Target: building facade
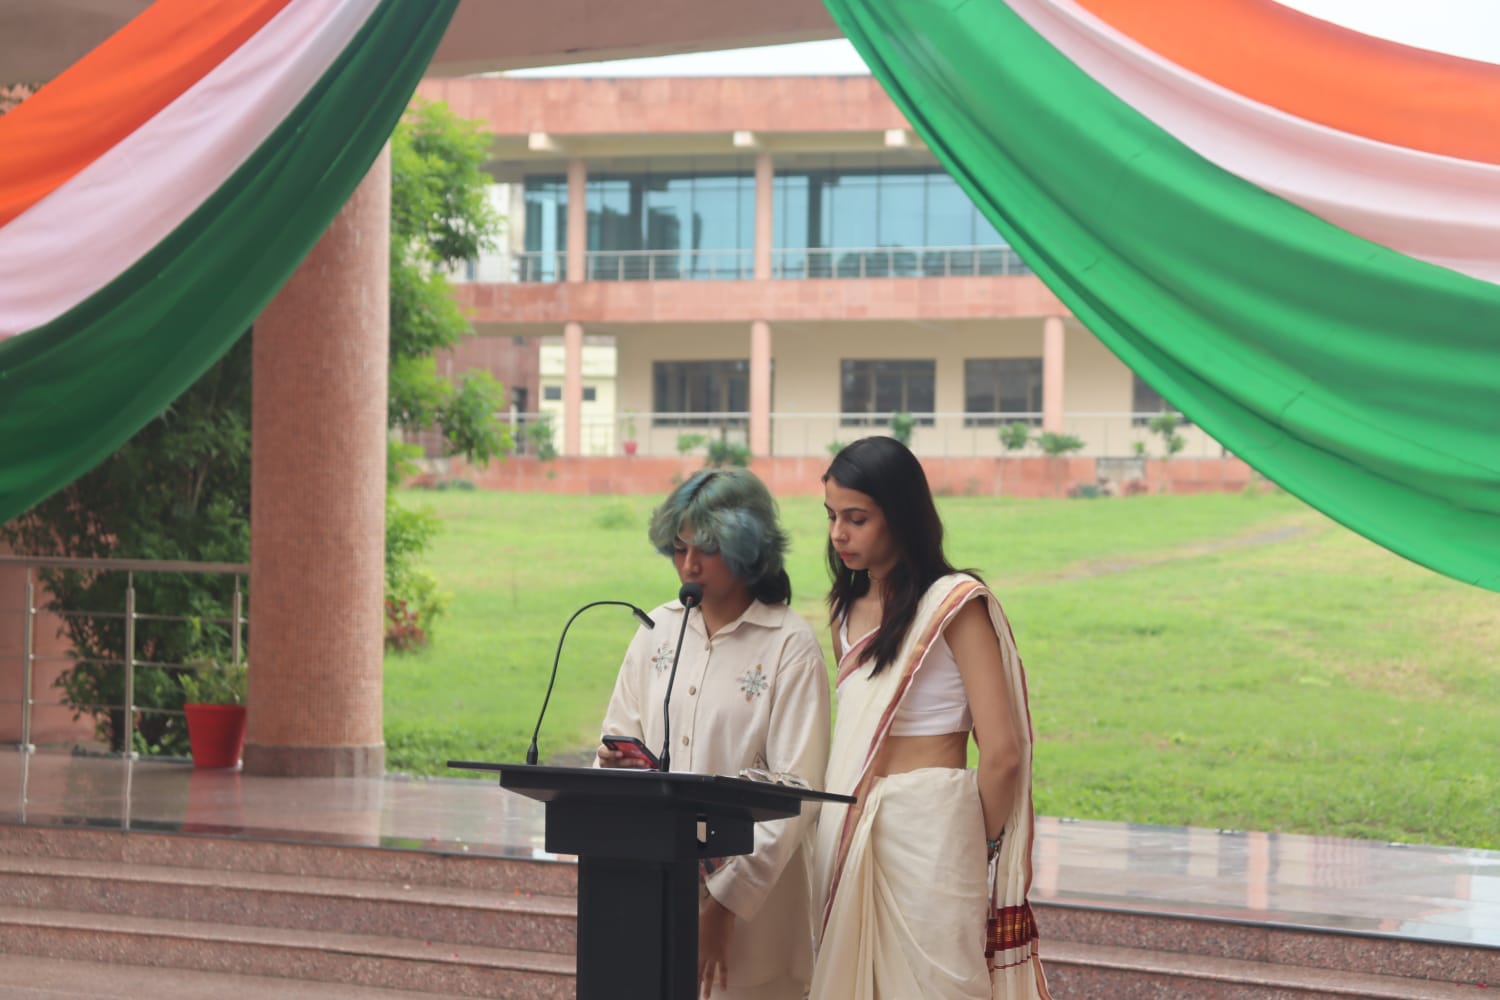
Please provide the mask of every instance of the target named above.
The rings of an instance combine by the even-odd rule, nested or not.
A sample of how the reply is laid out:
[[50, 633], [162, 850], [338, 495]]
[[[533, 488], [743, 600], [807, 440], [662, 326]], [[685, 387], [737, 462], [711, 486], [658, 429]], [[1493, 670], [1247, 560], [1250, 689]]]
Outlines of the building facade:
[[[1106, 478], [1132, 479], [1144, 458], [1163, 455], [1169, 440], [1148, 422], [1169, 405], [1113, 356], [1037, 278], [926, 149], [872, 77], [469, 79], [424, 81], [419, 96], [441, 100], [494, 133], [492, 173], [508, 224], [502, 248], [454, 277], [477, 334], [454, 353], [455, 366], [485, 365], [510, 386], [519, 410], [549, 412], [562, 456], [672, 456], [689, 440], [720, 437], [745, 445], [756, 458], [824, 456], [840, 442], [889, 428], [895, 414], [910, 414], [913, 448], [926, 459], [1008, 455], [999, 429], [1019, 423], [1032, 429], [1031, 442], [1014, 454], [1039, 454], [1039, 433], [1076, 437]], [[495, 338], [536, 345], [535, 384], [516, 384], [529, 373], [495, 370], [484, 345]], [[1197, 429], [1184, 426], [1179, 458], [1222, 458], [1222, 448]]]

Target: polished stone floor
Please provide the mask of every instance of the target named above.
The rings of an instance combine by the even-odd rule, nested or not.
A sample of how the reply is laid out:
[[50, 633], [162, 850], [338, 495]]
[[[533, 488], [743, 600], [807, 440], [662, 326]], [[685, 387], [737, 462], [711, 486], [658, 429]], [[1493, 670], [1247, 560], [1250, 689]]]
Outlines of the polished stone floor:
[[[1277, 923], [1500, 947], [1500, 852], [1279, 834], [1038, 818], [1034, 899], [1234, 920]], [[261, 840], [317, 841], [418, 850], [545, 858], [542, 805], [502, 789], [490, 778], [285, 779], [252, 777], [235, 770], [200, 770], [187, 763], [0, 751], [0, 823], [91, 825], [114, 829], [223, 834]]]

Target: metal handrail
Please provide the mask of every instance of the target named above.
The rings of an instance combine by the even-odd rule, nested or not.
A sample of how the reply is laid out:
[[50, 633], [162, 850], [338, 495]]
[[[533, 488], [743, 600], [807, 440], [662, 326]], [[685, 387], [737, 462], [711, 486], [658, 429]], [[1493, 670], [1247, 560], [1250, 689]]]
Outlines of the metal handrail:
[[[249, 623], [244, 611], [243, 579], [249, 575], [250, 566], [244, 563], [0, 555], [0, 568], [17, 565], [25, 569], [23, 617], [20, 751], [33, 752], [34, 673], [36, 663], [66, 661], [125, 667], [125, 688], [122, 705], [88, 705], [72, 707], [87, 709], [121, 709], [125, 728], [121, 754], [132, 758], [136, 711], [170, 712], [166, 709], [142, 709], [135, 704], [136, 667], [181, 670], [195, 669], [192, 664], [156, 662], [135, 657], [136, 622], [143, 621], [206, 621], [231, 625], [231, 662], [236, 665], [244, 662], [243, 629]], [[78, 657], [38, 656], [35, 647], [35, 624], [37, 616], [35, 570], [44, 568], [83, 571], [128, 573], [124, 611], [59, 611], [59, 616], [123, 619], [125, 623], [124, 655], [119, 660]], [[234, 574], [230, 616], [224, 617], [187, 616], [143, 613], [136, 609], [135, 574], [156, 572], [187, 574]], [[15, 612], [16, 608], [0, 606], [0, 611]], [[12, 699], [0, 698], [0, 702], [12, 703]]]
[[[882, 277], [959, 277], [1032, 274], [1031, 270], [1013, 249], [1003, 244], [957, 246], [792, 247], [771, 249], [771, 278], [783, 280], [824, 279], [858, 279]], [[585, 281], [746, 280], [754, 277], [754, 248], [691, 249], [588, 250], [584, 255]], [[567, 278], [567, 251], [519, 251], [509, 254], [509, 266], [501, 269], [514, 283], [565, 282]], [[456, 281], [478, 280], [471, 275], [454, 275]]]

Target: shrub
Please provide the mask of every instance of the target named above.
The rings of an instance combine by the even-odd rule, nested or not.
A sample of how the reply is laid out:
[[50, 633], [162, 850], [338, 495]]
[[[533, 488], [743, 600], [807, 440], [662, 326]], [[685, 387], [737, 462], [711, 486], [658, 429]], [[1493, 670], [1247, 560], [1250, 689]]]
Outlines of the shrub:
[[915, 419], [911, 413], [902, 411], [892, 415], [890, 428], [892, 437], [909, 448], [915, 423]]

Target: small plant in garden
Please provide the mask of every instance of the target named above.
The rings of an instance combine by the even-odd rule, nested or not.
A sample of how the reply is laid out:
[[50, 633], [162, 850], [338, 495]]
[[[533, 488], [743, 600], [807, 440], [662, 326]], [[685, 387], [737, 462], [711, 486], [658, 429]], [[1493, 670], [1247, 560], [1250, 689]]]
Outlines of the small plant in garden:
[[676, 449], [680, 455], [684, 456], [706, 443], [708, 439], [707, 435], [700, 433], [683, 433], [678, 435]]
[[409, 606], [407, 600], [403, 598], [387, 597], [385, 603], [385, 644], [387, 648], [399, 652], [406, 652], [424, 645], [427, 640], [426, 634], [420, 622], [418, 613]]
[[525, 440], [540, 461], [548, 461], [558, 457], [554, 439], [554, 431], [551, 414], [541, 414], [527, 424], [524, 430]]
[[212, 704], [235, 705], [244, 704], [247, 690], [247, 664], [225, 664], [211, 657], [189, 661], [179, 677], [185, 704]]
[[1008, 452], [1023, 450], [1031, 441], [1031, 427], [1022, 422], [1016, 421], [1001, 426], [998, 430], [998, 437], [1004, 449]]
[[1076, 436], [1051, 432], [1043, 432], [1037, 436], [1036, 441], [1039, 446], [1046, 455], [1053, 458], [1059, 458], [1080, 450], [1084, 447], [1084, 441]]
[[826, 445], [826, 449], [830, 457], [836, 457], [839, 452], [846, 446], [846, 442], [835, 440], [830, 442]]
[[892, 436], [905, 446], [910, 447], [912, 435], [915, 424], [915, 419], [911, 413], [903, 411], [892, 414], [890, 429]]
[[706, 465], [716, 467], [748, 467], [751, 457], [748, 445], [728, 440], [726, 430], [721, 427], [718, 439], [712, 441], [708, 444]]
[[1163, 441], [1163, 458], [1169, 459], [1185, 448], [1186, 440], [1182, 435], [1175, 433], [1182, 420], [1176, 413], [1163, 413], [1149, 420], [1148, 427], [1150, 432], [1161, 437]]

